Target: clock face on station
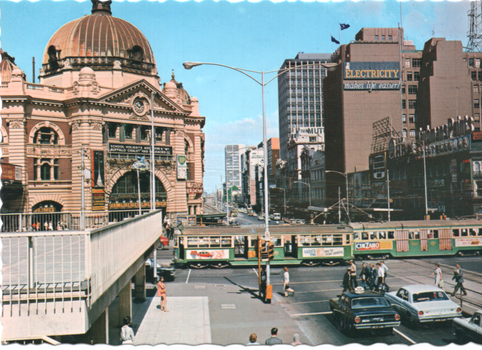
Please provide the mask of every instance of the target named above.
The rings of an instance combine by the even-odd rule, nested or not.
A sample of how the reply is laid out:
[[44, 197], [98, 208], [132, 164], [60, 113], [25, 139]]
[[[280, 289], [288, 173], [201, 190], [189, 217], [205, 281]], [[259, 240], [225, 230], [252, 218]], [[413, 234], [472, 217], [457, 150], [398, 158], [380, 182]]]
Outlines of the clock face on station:
[[133, 110], [136, 114], [141, 115], [145, 114], [146, 110], [145, 100], [142, 98], [135, 98], [132, 104], [132, 106]]

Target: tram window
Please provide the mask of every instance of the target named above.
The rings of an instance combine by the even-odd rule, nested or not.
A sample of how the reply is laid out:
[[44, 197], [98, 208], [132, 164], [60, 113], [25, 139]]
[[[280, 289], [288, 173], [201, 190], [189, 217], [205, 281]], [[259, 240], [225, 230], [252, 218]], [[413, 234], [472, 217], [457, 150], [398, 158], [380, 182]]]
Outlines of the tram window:
[[377, 232], [370, 232], [370, 240], [376, 239], [378, 238], [377, 236]]
[[221, 246], [224, 247], [231, 247], [232, 245], [231, 241], [231, 237], [227, 236], [223, 236], [222, 238], [221, 236]]
[[467, 229], [462, 229], [461, 231], [461, 235], [462, 237], [466, 237], [468, 234]]
[[386, 232], [382, 231], [380, 232], [379, 233], [379, 238], [382, 239], [386, 239]]
[[322, 245], [332, 245], [333, 239], [332, 235], [322, 235]]
[[469, 229], [470, 233], [470, 236], [476, 236], [476, 231], [473, 229]]
[[362, 232], [362, 240], [368, 240], [368, 233], [366, 232]]
[[345, 240], [346, 240], [345, 244], [350, 244], [350, 235], [348, 234], [344, 235], [346, 236]]
[[300, 241], [301, 245], [306, 246], [310, 245], [310, 236], [308, 235], [300, 235]]
[[342, 245], [342, 235], [334, 235], [333, 238], [333, 244], [336, 245]]
[[220, 237], [210, 237], [210, 247], [220, 247]]
[[455, 237], [459, 237], [459, 229], [453, 229], [453, 236]]
[[208, 247], [209, 245], [209, 237], [199, 237], [199, 247]]
[[277, 246], [281, 246], [281, 238], [272, 238], [272, 243], [273, 241], [274, 246], [279, 247]]
[[438, 230], [434, 230], [432, 231], [433, 233], [433, 238], [438, 238], [439, 237], [438, 232]]
[[413, 232], [409, 232], [408, 234], [408, 238], [411, 239], [413, 239], [414, 235]]
[[355, 232], [354, 235], [354, 240], [359, 240], [360, 238], [360, 234], [357, 232]]
[[311, 245], [316, 246], [320, 246], [321, 244], [321, 236], [319, 235], [314, 235], [313, 234], [312, 239]]
[[419, 231], [415, 231], [414, 234], [414, 239], [420, 239], [420, 232]]
[[478, 236], [482, 236], [482, 229], [479, 229], [478, 232]]
[[388, 234], [388, 239], [394, 239], [394, 231], [389, 231]]
[[197, 247], [197, 237], [187, 237], [187, 246], [190, 247]]

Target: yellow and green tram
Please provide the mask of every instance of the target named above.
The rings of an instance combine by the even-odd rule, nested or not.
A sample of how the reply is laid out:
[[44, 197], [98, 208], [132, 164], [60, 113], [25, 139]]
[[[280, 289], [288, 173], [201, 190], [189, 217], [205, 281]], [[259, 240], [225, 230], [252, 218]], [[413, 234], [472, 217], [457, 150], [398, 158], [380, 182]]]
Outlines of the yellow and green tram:
[[474, 219], [467, 220], [437, 220], [415, 221], [396, 221], [380, 223], [351, 223], [350, 225], [353, 229], [353, 252], [356, 258], [365, 259], [400, 257], [412, 257], [458, 255], [479, 255], [482, 250], [482, 221]]
[[[243, 266], [258, 265], [258, 260], [256, 249], [258, 236], [263, 237], [265, 232], [265, 227], [254, 228], [246, 227], [186, 227], [181, 234], [175, 234], [174, 253], [174, 261], [177, 265], [196, 268], [211, 267]], [[340, 225], [317, 225], [315, 226], [270, 226], [270, 235], [274, 245], [274, 258], [269, 264], [276, 265], [298, 265], [303, 264], [312, 266], [320, 264], [334, 265], [353, 259], [353, 246], [352, 242], [353, 232], [352, 227]]]

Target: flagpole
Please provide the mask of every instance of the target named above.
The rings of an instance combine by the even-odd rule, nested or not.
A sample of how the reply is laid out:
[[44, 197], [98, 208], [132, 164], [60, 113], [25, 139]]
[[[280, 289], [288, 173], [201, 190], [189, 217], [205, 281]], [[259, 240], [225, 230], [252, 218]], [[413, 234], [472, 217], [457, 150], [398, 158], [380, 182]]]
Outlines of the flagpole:
[[341, 25], [339, 22], [339, 40], [341, 44]]

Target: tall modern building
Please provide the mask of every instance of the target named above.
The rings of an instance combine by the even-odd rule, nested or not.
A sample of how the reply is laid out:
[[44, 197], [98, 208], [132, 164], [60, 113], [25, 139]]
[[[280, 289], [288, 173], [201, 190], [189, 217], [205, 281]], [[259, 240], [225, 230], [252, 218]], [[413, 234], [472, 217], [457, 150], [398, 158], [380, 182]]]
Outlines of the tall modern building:
[[234, 145], [227, 145], [225, 148], [225, 170], [226, 188], [228, 189], [234, 186], [241, 190], [242, 188], [241, 163], [241, 154], [245, 152], [245, 148], [243, 144], [238, 144]]
[[279, 102], [280, 154], [281, 159], [286, 160], [288, 156], [288, 152], [287, 145], [291, 135], [294, 135], [301, 128], [318, 128], [323, 127], [323, 80], [326, 74], [326, 70], [321, 64], [329, 62], [331, 54], [307, 53], [298, 53], [294, 59], [286, 59], [279, 70], [293, 68], [286, 73], [279, 76], [278, 81], [278, 98]]

